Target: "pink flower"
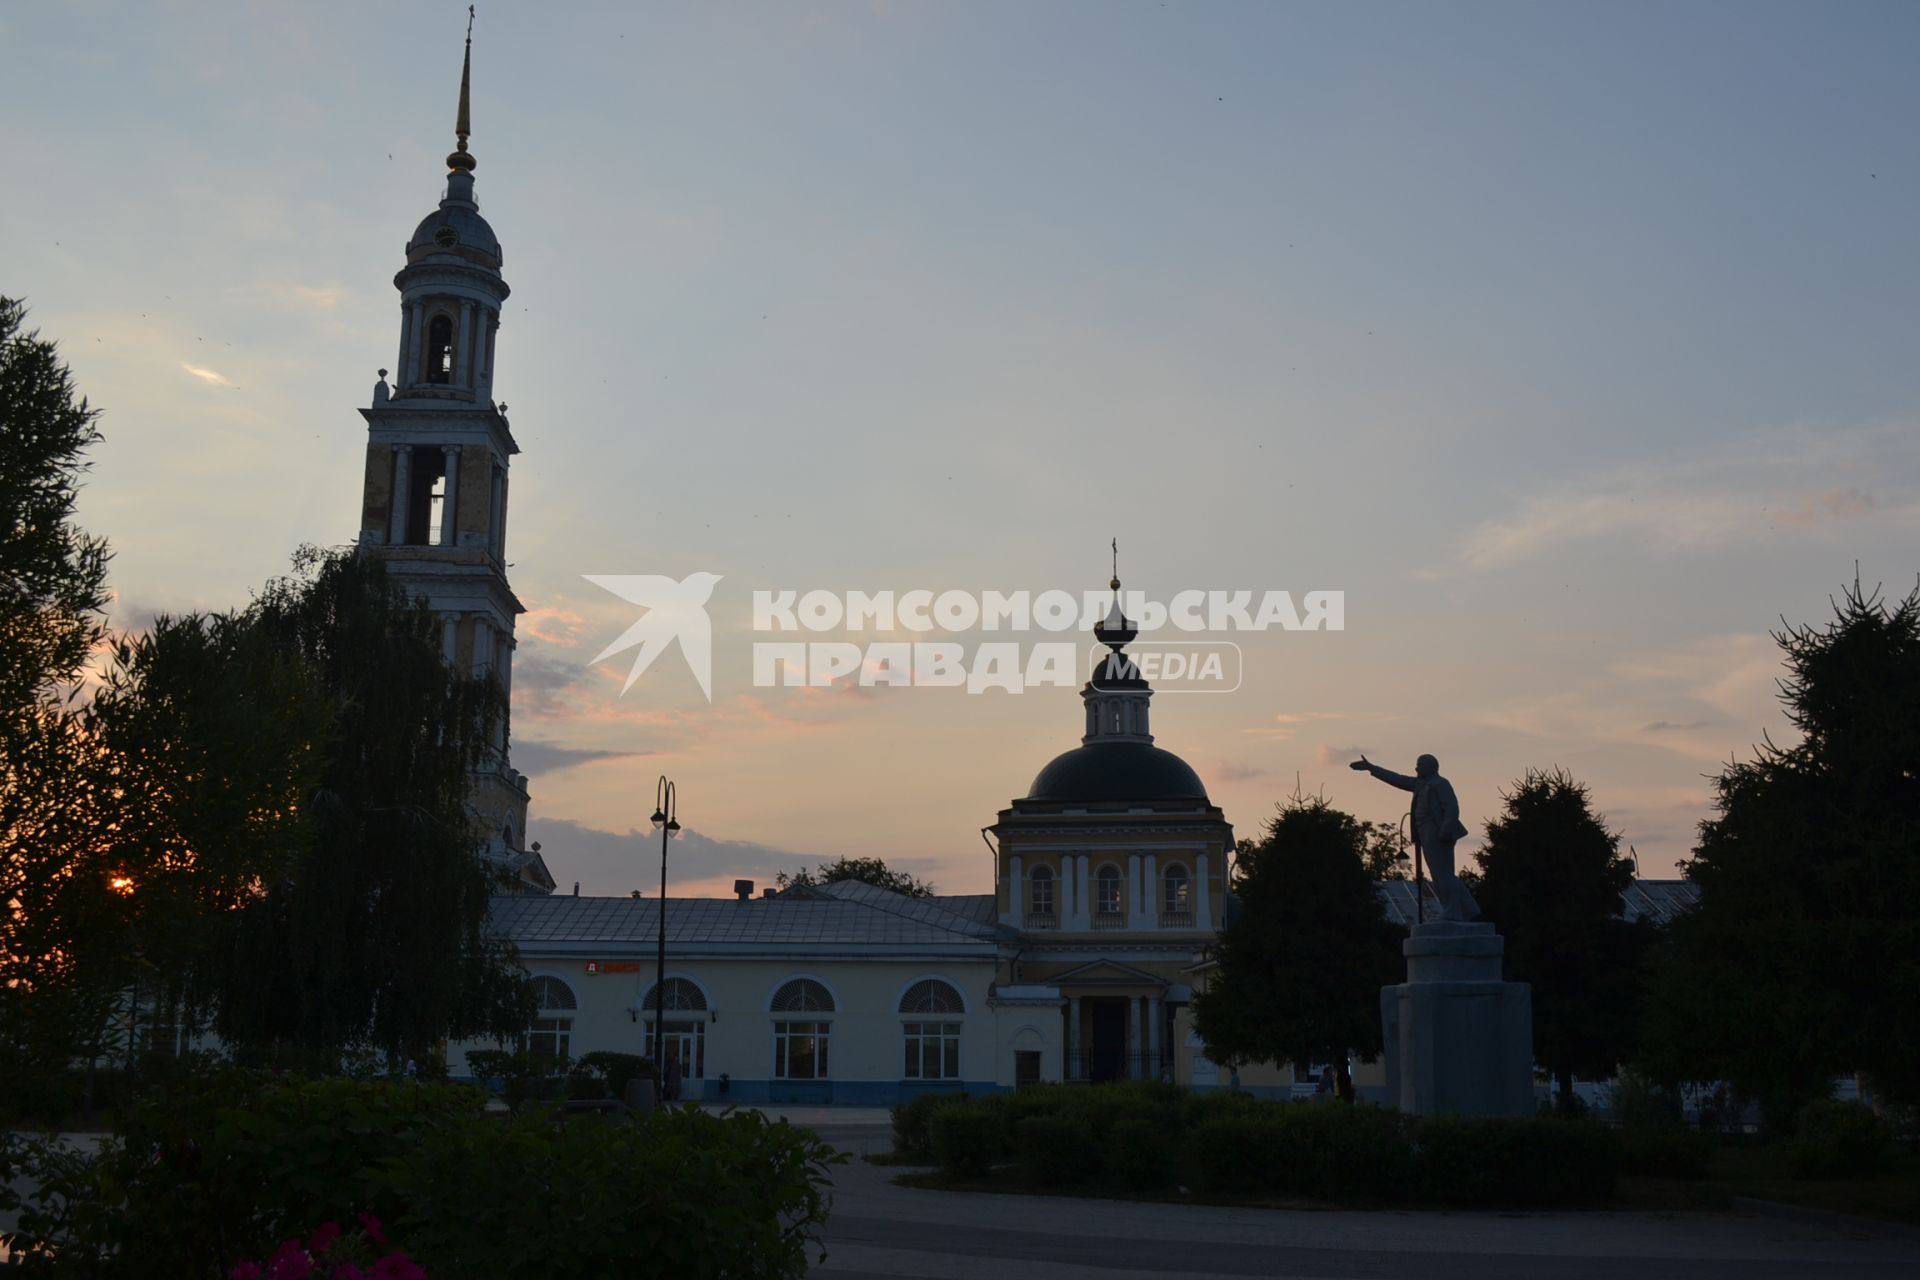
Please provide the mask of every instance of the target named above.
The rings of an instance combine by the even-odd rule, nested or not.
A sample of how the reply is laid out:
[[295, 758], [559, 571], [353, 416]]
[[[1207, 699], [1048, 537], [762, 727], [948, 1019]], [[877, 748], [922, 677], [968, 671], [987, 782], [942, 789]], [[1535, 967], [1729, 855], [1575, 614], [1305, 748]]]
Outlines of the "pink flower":
[[314, 1254], [323, 1255], [329, 1251], [341, 1232], [338, 1224], [332, 1221], [325, 1221], [317, 1228], [310, 1239], [309, 1248]]
[[266, 1280], [306, 1280], [314, 1273], [314, 1263], [298, 1240], [288, 1240], [282, 1244], [268, 1260]]
[[352, 1262], [347, 1262], [340, 1265], [334, 1272], [331, 1280], [369, 1280], [368, 1274]]
[[250, 1260], [239, 1262], [231, 1271], [228, 1280], [261, 1280], [261, 1270], [258, 1263]]
[[414, 1262], [401, 1250], [379, 1259], [368, 1274], [367, 1280], [428, 1280], [426, 1272]]
[[369, 1212], [362, 1211], [358, 1216], [359, 1224], [367, 1236], [376, 1243], [387, 1244], [387, 1238], [382, 1228], [380, 1220]]

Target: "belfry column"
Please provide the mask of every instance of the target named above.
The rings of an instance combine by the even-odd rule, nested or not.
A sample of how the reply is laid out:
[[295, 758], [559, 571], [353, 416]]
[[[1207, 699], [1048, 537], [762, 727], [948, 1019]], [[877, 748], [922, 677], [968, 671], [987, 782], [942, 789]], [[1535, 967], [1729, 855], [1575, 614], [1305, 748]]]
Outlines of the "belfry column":
[[388, 542], [393, 545], [405, 544], [409, 517], [409, 498], [411, 487], [411, 445], [394, 445], [393, 489], [391, 505], [392, 516]]
[[445, 462], [443, 494], [441, 513], [441, 528], [440, 545], [450, 547], [457, 546], [457, 510], [459, 465], [462, 454], [462, 447], [456, 444], [442, 447]]
[[1212, 928], [1210, 909], [1208, 855], [1203, 851], [1197, 854], [1194, 891], [1195, 895], [1194, 907], [1196, 927]]
[[1010, 855], [1008, 862], [1008, 909], [1013, 927], [1020, 928], [1022, 921], [1022, 859], [1020, 855]]

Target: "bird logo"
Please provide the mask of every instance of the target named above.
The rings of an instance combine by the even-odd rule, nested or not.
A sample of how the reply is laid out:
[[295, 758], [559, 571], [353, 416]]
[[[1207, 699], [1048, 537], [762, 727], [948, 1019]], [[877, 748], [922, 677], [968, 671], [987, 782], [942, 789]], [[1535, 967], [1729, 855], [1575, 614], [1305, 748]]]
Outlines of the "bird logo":
[[638, 650], [622, 690], [623, 696], [657, 657], [677, 638], [681, 651], [707, 699], [711, 703], [711, 625], [705, 607], [721, 575], [696, 571], [680, 581], [663, 575], [583, 575], [586, 580], [645, 610], [640, 618], [589, 662], [591, 666], [636, 645]]

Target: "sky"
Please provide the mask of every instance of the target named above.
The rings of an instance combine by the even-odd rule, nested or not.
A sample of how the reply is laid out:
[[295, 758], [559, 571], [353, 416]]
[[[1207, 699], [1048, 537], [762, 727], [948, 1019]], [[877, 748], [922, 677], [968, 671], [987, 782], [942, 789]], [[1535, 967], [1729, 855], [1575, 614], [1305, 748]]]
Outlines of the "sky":
[[[518, 438], [507, 546], [522, 616], [514, 679], [515, 764], [531, 775], [531, 828], [563, 890], [621, 894], [659, 875], [647, 824], [657, 775], [674, 778], [688, 835], [673, 855], [674, 892], [706, 893], [838, 855], [880, 856], [955, 893], [988, 891], [993, 864], [979, 833], [1084, 726], [1074, 689], [764, 688], [753, 681], [752, 592], [1099, 590], [1117, 536], [1125, 585], [1163, 602], [1180, 590], [1343, 592], [1344, 629], [1240, 634], [1242, 676], [1233, 692], [1159, 694], [1152, 727], [1248, 836], [1296, 789], [1392, 823], [1403, 796], [1345, 767], [1359, 752], [1406, 772], [1419, 752], [1437, 754], [1476, 837], [1529, 768], [1570, 770], [1652, 877], [1687, 857], [1717, 769], [1785, 725], [1771, 628], [1821, 620], [1853, 574], [1904, 594], [1920, 565], [1920, 351], [1916, 351], [1920, 9], [1908, 3], [1032, 3], [494, 4], [474, 24], [472, 145], [481, 207], [503, 243], [509, 284], [494, 383]], [[113, 543], [114, 625], [242, 604], [303, 545], [355, 537], [370, 392], [398, 345], [397, 272], [408, 233], [439, 201], [459, 79], [464, 4], [74, 3], [0, 8], [0, 293], [25, 299], [103, 419], [79, 518]], [[623, 693], [632, 655], [591, 662], [639, 613], [584, 575], [714, 575], [711, 701], [677, 651], [663, 654]]]

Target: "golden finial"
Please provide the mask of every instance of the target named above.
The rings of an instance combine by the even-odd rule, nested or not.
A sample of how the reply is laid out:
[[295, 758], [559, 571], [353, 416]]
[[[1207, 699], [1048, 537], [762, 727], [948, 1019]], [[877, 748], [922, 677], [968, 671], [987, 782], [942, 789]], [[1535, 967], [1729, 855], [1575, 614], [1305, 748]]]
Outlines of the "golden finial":
[[476, 161], [468, 150], [468, 139], [470, 135], [470, 83], [471, 37], [475, 6], [470, 4], [456, 125], [457, 149], [446, 158], [450, 171], [471, 172], [476, 166]]

